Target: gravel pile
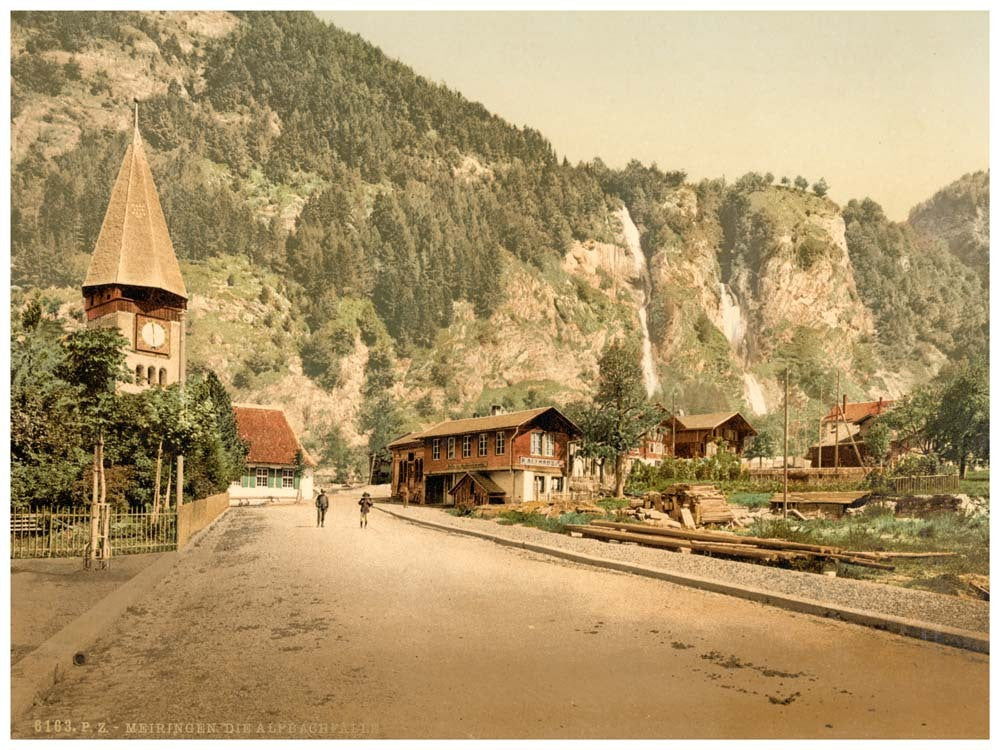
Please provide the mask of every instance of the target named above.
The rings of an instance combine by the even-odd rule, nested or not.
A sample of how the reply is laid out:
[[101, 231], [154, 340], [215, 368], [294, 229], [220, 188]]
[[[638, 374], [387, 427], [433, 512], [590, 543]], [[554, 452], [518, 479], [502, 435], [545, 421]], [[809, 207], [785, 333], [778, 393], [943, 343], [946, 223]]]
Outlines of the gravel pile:
[[436, 508], [391, 506], [391, 511], [396, 514], [458, 528], [475, 530], [515, 541], [546, 545], [585, 554], [683, 574], [703, 577], [847, 607], [979, 632], [989, 632], [989, 603], [859, 580], [831, 577], [697, 555], [681, 554], [633, 545], [612, 544], [598, 540], [573, 537], [519, 525], [505, 525], [489, 520], [453, 516]]

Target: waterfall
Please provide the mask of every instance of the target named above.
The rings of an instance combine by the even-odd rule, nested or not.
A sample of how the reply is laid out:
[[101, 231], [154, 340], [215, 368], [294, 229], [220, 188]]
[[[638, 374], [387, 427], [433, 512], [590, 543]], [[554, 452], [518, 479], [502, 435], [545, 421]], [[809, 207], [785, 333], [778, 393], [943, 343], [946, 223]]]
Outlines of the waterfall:
[[746, 331], [746, 326], [741, 307], [727, 284], [719, 283], [720, 307], [723, 325], [723, 333], [732, 346], [737, 346], [741, 343]]
[[746, 400], [754, 414], [759, 415], [763, 415], [767, 413], [767, 406], [762, 387], [760, 383], [752, 373], [746, 372], [743, 377], [744, 383], [744, 395]]
[[640, 284], [640, 302], [638, 313], [642, 335], [642, 366], [643, 380], [648, 396], [652, 396], [659, 384], [657, 378], [653, 359], [651, 342], [648, 329], [647, 310], [651, 289], [651, 283], [645, 256], [641, 250], [639, 230], [632, 220], [627, 208], [623, 205], [618, 213], [622, 224], [625, 242], [632, 255], [633, 271]]

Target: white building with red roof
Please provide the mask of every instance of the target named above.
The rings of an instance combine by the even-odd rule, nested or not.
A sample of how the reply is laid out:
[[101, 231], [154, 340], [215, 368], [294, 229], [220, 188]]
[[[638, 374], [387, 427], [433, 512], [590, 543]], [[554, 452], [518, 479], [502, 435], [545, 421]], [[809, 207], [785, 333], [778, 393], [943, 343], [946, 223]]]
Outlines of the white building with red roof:
[[249, 450], [243, 475], [230, 488], [231, 503], [237, 505], [295, 501], [300, 499], [311, 500], [313, 495], [313, 471], [316, 463], [300, 443], [284, 412], [279, 408], [248, 404], [235, 404], [234, 409], [239, 436], [247, 443]]

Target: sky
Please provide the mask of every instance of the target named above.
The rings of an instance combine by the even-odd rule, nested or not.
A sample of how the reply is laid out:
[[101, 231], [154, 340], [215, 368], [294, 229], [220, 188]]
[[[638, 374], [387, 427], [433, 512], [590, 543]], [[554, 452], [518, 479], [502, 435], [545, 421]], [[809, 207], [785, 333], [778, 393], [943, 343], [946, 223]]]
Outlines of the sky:
[[965, 173], [988, 168], [988, 14], [981, 12], [425, 12], [320, 11], [319, 17], [360, 35], [431, 81], [444, 83], [516, 125], [528, 125], [544, 133], [558, 153], [573, 162], [599, 157], [614, 168], [634, 158], [667, 169], [684, 169], [691, 180], [724, 176], [731, 181], [749, 171], [828, 181], [831, 198], [839, 202], [870, 196], [882, 204], [891, 219], [905, 220], [910, 208]]

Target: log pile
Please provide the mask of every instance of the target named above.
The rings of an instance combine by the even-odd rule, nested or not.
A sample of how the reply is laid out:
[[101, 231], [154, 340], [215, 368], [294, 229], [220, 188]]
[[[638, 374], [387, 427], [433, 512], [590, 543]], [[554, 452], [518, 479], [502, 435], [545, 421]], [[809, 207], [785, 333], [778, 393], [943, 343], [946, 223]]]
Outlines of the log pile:
[[675, 520], [683, 522], [682, 510], [686, 508], [690, 512], [696, 526], [707, 524], [722, 524], [734, 522], [736, 516], [723, 495], [714, 485], [708, 484], [693, 485], [689, 484], [679, 484], [671, 487], [663, 495], [663, 503], [665, 511]]
[[819, 563], [830, 561], [846, 563], [881, 570], [894, 570], [894, 566], [885, 561], [898, 557], [936, 557], [953, 556], [955, 553], [927, 552], [913, 552], [909, 553], [847, 550], [839, 547], [800, 543], [781, 539], [744, 536], [718, 531], [692, 530], [635, 524], [626, 522], [597, 520], [585, 525], [569, 525], [567, 531], [591, 538], [628, 543], [677, 551], [685, 551], [723, 557], [773, 563], [797, 561]]

